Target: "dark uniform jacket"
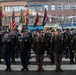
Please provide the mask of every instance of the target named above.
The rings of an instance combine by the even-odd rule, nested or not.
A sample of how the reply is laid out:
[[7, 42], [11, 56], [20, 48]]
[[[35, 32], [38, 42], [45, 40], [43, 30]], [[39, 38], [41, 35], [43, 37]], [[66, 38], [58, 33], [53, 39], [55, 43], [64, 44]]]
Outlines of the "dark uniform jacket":
[[2, 35], [4, 34], [0, 33], [0, 51], [2, 48]]
[[40, 36], [39, 38], [37, 35], [34, 39], [33, 44], [33, 49], [36, 55], [43, 55], [45, 51], [45, 41], [44, 37]]
[[47, 32], [49, 33], [45, 33], [44, 37], [45, 37], [46, 46], [49, 47], [50, 45], [50, 41], [51, 33]]
[[63, 46], [64, 48], [63, 44], [63, 40], [62, 36], [58, 35], [59, 36], [53, 36], [52, 39], [52, 43], [50, 44], [52, 44], [51, 48], [54, 53], [58, 53], [59, 54], [63, 53]]
[[12, 44], [9, 37], [7, 38], [2, 38], [2, 52], [11, 52]]
[[73, 49], [76, 53], [76, 34], [72, 39], [71, 43], [72, 41], [72, 51]]
[[65, 40], [64, 39], [64, 44], [65, 48], [68, 47], [69, 49], [71, 45], [71, 41], [70, 32], [65, 32], [64, 34], [63, 32], [63, 37]]
[[29, 48], [29, 40], [27, 36], [20, 36], [19, 38], [18, 45], [20, 53], [27, 53]]

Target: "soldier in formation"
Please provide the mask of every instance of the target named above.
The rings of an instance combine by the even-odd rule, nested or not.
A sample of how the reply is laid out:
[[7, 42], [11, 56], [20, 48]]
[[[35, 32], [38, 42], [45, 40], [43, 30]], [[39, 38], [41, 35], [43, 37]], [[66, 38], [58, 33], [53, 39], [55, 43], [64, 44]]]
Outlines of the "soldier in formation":
[[36, 56], [36, 62], [37, 60], [38, 67], [37, 71], [39, 72], [40, 71], [44, 71], [44, 70], [42, 66], [44, 57], [45, 47], [45, 38], [41, 35], [40, 31], [37, 31], [37, 33], [33, 41], [33, 51], [35, 52]]
[[76, 50], [75, 52], [76, 46], [76, 34], [73, 29], [69, 30], [70, 29], [62, 30], [63, 31], [57, 30], [55, 31], [51, 29], [49, 29], [45, 31], [41, 31], [37, 29], [37, 31], [33, 32], [31, 32], [26, 29], [26, 31], [22, 31], [20, 34], [17, 30], [11, 30], [8, 32], [4, 30], [0, 30], [0, 62], [1, 64], [1, 59], [4, 58], [5, 63], [6, 67], [5, 71], [11, 71], [11, 63], [15, 63], [14, 64], [16, 63], [15, 58], [16, 58], [20, 57], [21, 61], [21, 65], [23, 66], [21, 70], [22, 71], [26, 71], [24, 70], [28, 71], [28, 64], [30, 64], [29, 61], [30, 58], [31, 60], [31, 50], [33, 50], [33, 52], [34, 52], [36, 56], [36, 60], [38, 67], [37, 71], [39, 72], [40, 71], [44, 71], [43, 67], [41, 66], [43, 66], [43, 62], [45, 50], [47, 53], [47, 57], [50, 59], [51, 63], [51, 64], [55, 64], [56, 66], [55, 72], [56, 70], [56, 72], [60, 71], [62, 72], [63, 70], [61, 68], [61, 64], [63, 55], [66, 57], [64, 58], [69, 58], [70, 60], [70, 64], [75, 64], [76, 62], [76, 61], [72, 60], [75, 58], [76, 60]]

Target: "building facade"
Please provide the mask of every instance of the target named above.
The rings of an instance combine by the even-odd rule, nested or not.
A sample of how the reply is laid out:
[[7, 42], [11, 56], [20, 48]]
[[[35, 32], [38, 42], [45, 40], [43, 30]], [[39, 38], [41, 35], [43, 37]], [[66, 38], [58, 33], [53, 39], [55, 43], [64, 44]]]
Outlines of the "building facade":
[[[46, 8], [48, 16], [49, 19], [47, 23], [49, 24], [52, 23], [57, 23], [62, 21], [66, 18], [65, 17], [71, 16], [75, 16], [76, 14], [76, 0], [25, 0], [27, 1], [23, 0], [5, 0], [3, 1], [4, 0], [1, 1], [2, 9], [4, 14], [3, 21], [3, 26], [8, 26], [8, 24], [9, 24], [12, 13], [12, 10], [16, 11], [15, 12], [15, 20], [18, 25], [20, 14], [21, 9], [24, 9], [24, 6], [27, 5], [28, 5], [29, 13], [29, 25], [33, 25], [34, 23], [34, 19], [36, 9], [37, 10], [39, 14], [39, 21], [38, 25], [42, 25], [43, 17], [45, 9]], [[68, 21], [69, 21], [69, 19], [65, 20]]]
[[2, 1], [1, 3], [3, 15], [2, 24], [4, 26], [9, 26], [12, 15], [13, 9], [15, 13], [15, 21], [17, 25], [19, 22], [20, 17], [20, 13], [21, 9], [24, 10], [26, 3], [27, 5], [26, 1], [18, 1], [6, 0], [7, 1]]

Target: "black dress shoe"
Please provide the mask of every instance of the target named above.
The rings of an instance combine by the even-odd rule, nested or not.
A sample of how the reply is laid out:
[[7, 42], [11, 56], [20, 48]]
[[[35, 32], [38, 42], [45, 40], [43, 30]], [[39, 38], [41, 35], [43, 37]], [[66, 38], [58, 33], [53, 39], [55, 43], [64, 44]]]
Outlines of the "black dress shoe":
[[12, 61], [13, 64], [17, 63], [15, 62], [17, 61]]
[[37, 72], [40, 72], [40, 68], [39, 69], [38, 67]]
[[60, 68], [59, 71], [62, 72], [64, 71]]
[[27, 67], [26, 70], [27, 71], [29, 71]]
[[70, 62], [70, 64], [76, 64], [74, 62]]
[[11, 68], [8, 68], [9, 73], [11, 70]]
[[5, 72], [8, 71], [8, 67], [7, 69], [6, 67]]
[[1, 59], [0, 62], [1, 64]]
[[52, 62], [51, 60], [51, 64], [54, 64], [53, 60]]
[[55, 72], [58, 72], [60, 70], [57, 68], [56, 67]]
[[24, 71], [25, 69], [26, 68], [22, 68], [21, 71]]
[[42, 72], [44, 72], [44, 69], [42, 68], [39, 70]]

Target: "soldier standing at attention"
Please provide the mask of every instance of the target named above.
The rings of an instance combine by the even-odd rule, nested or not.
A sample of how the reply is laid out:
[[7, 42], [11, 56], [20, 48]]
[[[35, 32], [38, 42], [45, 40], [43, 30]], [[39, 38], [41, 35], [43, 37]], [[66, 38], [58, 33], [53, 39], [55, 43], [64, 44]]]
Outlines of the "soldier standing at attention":
[[[76, 34], [75, 34], [72, 39], [71, 42], [72, 44], [71, 49], [74, 54], [75, 60], [75, 65], [76, 63]], [[74, 63], [74, 60], [73, 61]]]
[[2, 34], [3, 36], [1, 29], [0, 32], [0, 62], [1, 64], [2, 52]]
[[47, 29], [44, 36], [45, 38], [46, 45], [47, 55], [47, 56], [51, 55], [49, 54], [49, 50], [50, 46], [49, 48], [50, 38], [51, 33], [50, 35], [49, 30], [50, 29]]
[[44, 71], [44, 69], [42, 67], [43, 60], [44, 56], [45, 48], [45, 40], [43, 36], [42, 37], [40, 31], [37, 31], [37, 35], [35, 37], [33, 41], [33, 51], [34, 51], [36, 55], [36, 59], [38, 66], [38, 70], [37, 68], [38, 73], [40, 71]]
[[11, 63], [11, 59], [10, 61], [11, 55], [11, 47], [12, 45], [10, 40], [9, 33], [5, 33], [2, 39], [2, 44], [3, 44], [2, 48], [3, 56], [5, 63], [7, 67], [5, 70], [6, 71], [11, 71], [11, 65], [10, 67]]
[[26, 34], [25, 35], [22, 31], [21, 35], [18, 40], [19, 40], [18, 44], [19, 44], [20, 55], [21, 61], [23, 68], [22, 67], [21, 71], [26, 71], [24, 70], [28, 71], [28, 58], [29, 60], [28, 55], [28, 51], [29, 47], [28, 49], [29, 45], [29, 39]]
[[74, 52], [72, 50], [72, 46], [71, 48], [72, 44], [72, 40], [75, 34], [74, 31], [74, 29], [71, 29], [70, 32], [70, 42], [69, 46], [70, 58], [70, 64], [75, 64], [74, 61]]
[[58, 72], [59, 71], [63, 72], [63, 70], [61, 68], [62, 57], [63, 49], [63, 39], [61, 35], [60, 34], [59, 30], [58, 29], [55, 33], [55, 34], [52, 39], [52, 51], [54, 54], [54, 58], [56, 67], [55, 71]]

